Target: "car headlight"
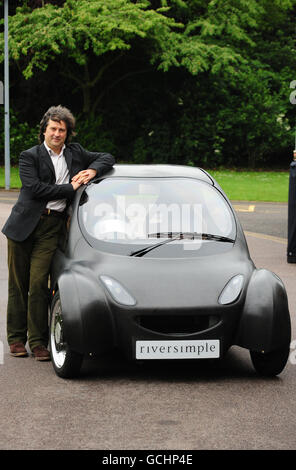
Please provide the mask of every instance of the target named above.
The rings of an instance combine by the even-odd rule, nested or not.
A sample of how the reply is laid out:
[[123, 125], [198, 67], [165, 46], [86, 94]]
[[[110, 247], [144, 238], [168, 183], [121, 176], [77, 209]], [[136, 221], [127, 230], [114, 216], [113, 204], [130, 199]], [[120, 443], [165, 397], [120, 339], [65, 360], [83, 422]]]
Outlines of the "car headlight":
[[103, 283], [115, 301], [116, 301], [121, 304], [131, 306], [136, 304], [136, 301], [119, 282], [109, 276], [101, 275], [100, 278]]
[[218, 301], [220, 304], [225, 305], [234, 302], [239, 296], [241, 292], [243, 284], [244, 279], [243, 275], [236, 275], [227, 283], [220, 295]]

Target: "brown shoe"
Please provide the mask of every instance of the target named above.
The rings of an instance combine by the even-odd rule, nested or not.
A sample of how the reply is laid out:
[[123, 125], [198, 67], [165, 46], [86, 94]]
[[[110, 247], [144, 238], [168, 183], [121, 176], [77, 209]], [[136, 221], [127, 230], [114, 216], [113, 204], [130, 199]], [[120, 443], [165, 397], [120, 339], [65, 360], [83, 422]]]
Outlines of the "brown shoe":
[[17, 342], [10, 345], [10, 353], [12, 356], [19, 357], [24, 357], [28, 355], [27, 351], [23, 343], [19, 342]]
[[45, 346], [41, 345], [39, 345], [32, 349], [32, 353], [36, 360], [41, 361], [47, 361], [51, 360], [49, 351], [47, 350]]

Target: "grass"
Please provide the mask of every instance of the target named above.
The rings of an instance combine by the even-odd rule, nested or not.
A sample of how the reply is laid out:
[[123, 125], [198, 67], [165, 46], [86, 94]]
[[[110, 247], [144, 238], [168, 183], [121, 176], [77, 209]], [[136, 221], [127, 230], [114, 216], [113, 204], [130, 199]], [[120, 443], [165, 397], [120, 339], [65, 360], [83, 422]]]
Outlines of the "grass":
[[[288, 202], [289, 171], [247, 171], [229, 170], [225, 169], [223, 170], [209, 170], [209, 172], [216, 180], [220, 185], [231, 201], [232, 200], [260, 201], [281, 202]], [[11, 167], [11, 175], [10, 188], [20, 188], [21, 184], [18, 173], [18, 168]], [[5, 188], [5, 176], [4, 167], [0, 167], [0, 188]]]
[[[11, 166], [10, 177], [10, 187], [11, 189], [20, 188], [21, 186], [21, 182], [19, 177], [18, 168], [12, 167]], [[0, 167], [0, 189], [5, 188], [5, 171], [4, 167]]]
[[289, 176], [289, 171], [246, 171], [224, 170], [209, 170], [209, 172], [216, 180], [220, 185], [231, 201], [232, 200], [260, 201], [281, 202], [288, 202]]

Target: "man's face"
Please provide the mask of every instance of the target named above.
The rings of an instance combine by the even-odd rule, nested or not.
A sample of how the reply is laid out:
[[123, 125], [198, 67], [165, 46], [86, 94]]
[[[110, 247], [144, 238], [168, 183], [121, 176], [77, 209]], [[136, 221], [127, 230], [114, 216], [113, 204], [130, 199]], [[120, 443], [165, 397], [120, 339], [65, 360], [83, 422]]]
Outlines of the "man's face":
[[58, 154], [61, 150], [67, 136], [67, 127], [65, 122], [63, 121], [57, 121], [49, 120], [45, 131], [44, 134], [45, 141], [49, 147], [50, 148]]

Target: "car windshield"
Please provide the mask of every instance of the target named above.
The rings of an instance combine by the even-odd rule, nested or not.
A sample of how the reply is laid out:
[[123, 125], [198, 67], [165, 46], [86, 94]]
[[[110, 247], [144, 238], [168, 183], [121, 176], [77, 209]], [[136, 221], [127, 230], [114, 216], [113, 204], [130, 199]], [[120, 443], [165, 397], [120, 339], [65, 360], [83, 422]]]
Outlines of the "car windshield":
[[87, 187], [81, 196], [79, 208], [79, 221], [82, 233], [91, 245], [102, 250], [133, 256], [186, 256], [210, 254], [231, 249], [236, 235], [236, 224], [229, 205], [220, 192], [206, 182], [191, 178], [119, 178], [114, 177], [104, 179]]

